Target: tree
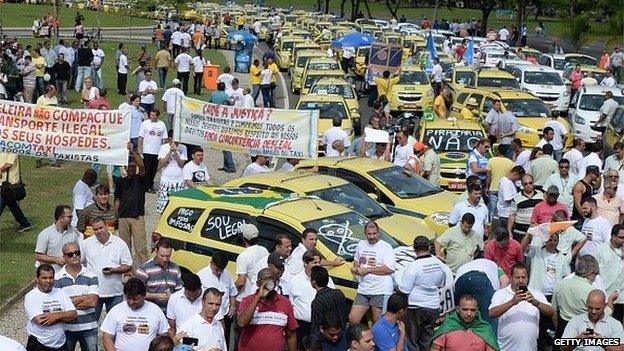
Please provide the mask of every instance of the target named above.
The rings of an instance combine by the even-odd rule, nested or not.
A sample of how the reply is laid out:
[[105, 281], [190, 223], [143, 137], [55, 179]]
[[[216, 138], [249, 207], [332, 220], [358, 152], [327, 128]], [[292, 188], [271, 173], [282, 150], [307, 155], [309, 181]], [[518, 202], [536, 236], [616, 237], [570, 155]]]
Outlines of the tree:
[[398, 18], [397, 12], [401, 2], [400, 0], [385, 0], [385, 4], [389, 11], [391, 15], [391, 17]]
[[571, 43], [575, 51], [578, 51], [582, 45], [583, 45], [587, 42], [591, 28], [589, 23], [589, 19], [587, 15], [580, 15], [572, 18], [567, 21], [568, 25], [564, 27], [563, 36], [566, 39]]

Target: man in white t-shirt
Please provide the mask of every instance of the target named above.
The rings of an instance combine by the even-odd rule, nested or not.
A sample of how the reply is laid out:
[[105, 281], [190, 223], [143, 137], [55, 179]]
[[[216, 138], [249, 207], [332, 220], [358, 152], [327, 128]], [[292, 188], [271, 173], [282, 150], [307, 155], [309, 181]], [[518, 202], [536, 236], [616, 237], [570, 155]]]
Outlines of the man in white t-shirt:
[[357, 245], [351, 270], [352, 273], [359, 282], [356, 295], [349, 316], [349, 322], [352, 324], [359, 323], [370, 308], [372, 311], [373, 320], [377, 321], [388, 298], [394, 291], [392, 275], [395, 270], [395, 256], [392, 247], [386, 242], [379, 239], [379, 226], [373, 221], [366, 223], [365, 230], [366, 240], [362, 240]]
[[521, 179], [525, 174], [524, 168], [521, 166], [514, 166], [509, 172], [508, 174], [500, 179], [498, 195], [497, 210], [500, 224], [503, 228], [507, 228], [507, 222], [509, 217], [513, 199], [518, 192], [515, 183]]
[[255, 160], [247, 166], [244, 170], [242, 175], [243, 177], [256, 174], [269, 172], [270, 170], [268, 166], [269, 160], [268, 156], [261, 155], [257, 155]]
[[104, 51], [99, 47], [99, 44], [96, 40], [93, 44], [92, 54], [93, 52], [92, 69], [92, 77], [98, 79], [94, 79], [94, 85], [101, 89], [104, 88], [104, 82], [102, 79], [102, 68], [105, 55]]
[[524, 149], [522, 142], [519, 138], [516, 138], [512, 141], [511, 146], [513, 151], [514, 159], [514, 164], [518, 166], [522, 166], [525, 171], [525, 173], [530, 171], [530, 161], [531, 149]]
[[341, 141], [345, 148], [351, 145], [348, 134], [341, 128], [342, 122], [342, 116], [333, 116], [332, 119], [332, 127], [327, 130], [323, 135], [323, 143], [325, 146], [325, 154], [327, 157], [340, 156], [340, 153], [332, 147], [333, 143], [336, 141]]
[[128, 50], [126, 46], [121, 49], [121, 53], [118, 60], [117, 75], [117, 90], [119, 94], [123, 95], [127, 94], [126, 88], [127, 86], [127, 78], [129, 66], [128, 56]]
[[[24, 296], [24, 305], [28, 321], [26, 329], [28, 334], [28, 350], [65, 350], [66, 346], [66, 340], [64, 327], [66, 322], [70, 322], [77, 318], [77, 312], [75, 307], [68, 295], [61, 289], [53, 287], [55, 273], [53, 267], [47, 264], [42, 264], [37, 269], [36, 286]], [[4, 350], [4, 343], [1, 348]]]
[[192, 61], [192, 57], [187, 53], [188, 49], [182, 49], [182, 52], [176, 56], [174, 61], [177, 66], [177, 78], [181, 81], [182, 85], [182, 90], [185, 95], [188, 93], [188, 85], [190, 73], [190, 68]]
[[164, 93], [162, 97], [163, 105], [163, 109], [166, 113], [168, 125], [168, 130], [173, 130], [173, 126], [176, 109], [179, 109], [181, 103], [181, 99], [185, 96], [184, 92], [180, 89], [181, 85], [181, 81], [176, 77], [172, 82], [172, 87], [168, 88]]
[[203, 83], [203, 73], [204, 65], [206, 65], [206, 60], [203, 56], [201, 50], [196, 50], [196, 56], [192, 60], [193, 70], [194, 74], [193, 76], [194, 80], [193, 87], [194, 94], [201, 95], [201, 91]]
[[21, 344], [14, 340], [2, 335], [0, 335], [0, 345], [2, 345], [4, 351], [26, 351], [26, 349]]
[[166, 315], [170, 328], [170, 335], [177, 335], [180, 329], [181, 325], [194, 315], [200, 312], [202, 308], [202, 293], [203, 295], [202, 283], [198, 275], [191, 273], [186, 276], [183, 282], [183, 289], [178, 290], [170, 296], [167, 305]]
[[83, 210], [88, 206], [94, 203], [94, 194], [91, 188], [97, 183], [97, 175], [96, 171], [89, 167], [84, 173], [81, 179], [77, 181], [72, 191], [73, 199], [73, 216], [71, 222], [72, 226], [76, 227], [78, 222], [78, 218]]
[[556, 312], [541, 291], [528, 288], [529, 276], [526, 266], [522, 263], [518, 263], [512, 268], [511, 285], [494, 293], [489, 309], [490, 318], [498, 318], [498, 340], [501, 351], [532, 350], [537, 350], [537, 341], [539, 334], [539, 327], [540, 313], [548, 317], [552, 316]]
[[203, 162], [204, 158], [204, 153], [202, 147], [197, 147], [191, 152], [192, 160], [185, 165], [183, 169], [183, 174], [187, 187], [194, 187], [200, 185], [211, 184], [209, 173], [207, 168]]
[[405, 166], [410, 157], [414, 155], [413, 145], [408, 142], [408, 137], [406, 132], [402, 131], [397, 133], [397, 137], [398, 143], [395, 148], [393, 163], [398, 166], [403, 167]]
[[231, 82], [231, 84], [230, 89], [228, 89], [226, 84], [226, 91], [225, 89], [226, 94], [228, 94], [230, 98], [230, 103], [234, 106], [238, 107], [242, 107], [244, 102], [244, 90], [239, 86], [239, 82], [238, 78], [234, 78]]
[[610, 235], [613, 225], [609, 220], [599, 215], [597, 209], [597, 202], [595, 198], [590, 197], [583, 200], [582, 209], [584, 220], [581, 231], [586, 237], [585, 243], [578, 252], [578, 257], [586, 255], [594, 256], [597, 247], [610, 241]]
[[508, 42], [507, 41], [509, 37], [509, 32], [506, 27], [507, 26], [502, 26], [504, 27], [500, 29], [498, 33], [499, 39], [504, 42]]
[[222, 302], [222, 292], [213, 287], [206, 289], [202, 297], [203, 305], [201, 311], [192, 316], [180, 326], [179, 331], [185, 333], [187, 337], [195, 338], [199, 341], [195, 349], [204, 350], [227, 350], [227, 347], [224, 334], [223, 326], [220, 320], [216, 318]]
[[246, 297], [255, 293], [256, 289], [257, 274], [262, 268], [264, 260], [269, 254], [266, 248], [258, 244], [258, 238], [259, 232], [255, 225], [248, 223], [242, 223], [239, 227], [239, 231], [242, 236], [245, 248], [238, 256], [236, 262], [236, 271], [237, 277], [234, 283], [239, 292], [237, 299], [239, 301]]
[[197, 273], [200, 279], [203, 290], [213, 287], [220, 291], [222, 295], [221, 307], [216, 317], [219, 320], [223, 320], [226, 328], [226, 335], [229, 335], [229, 327], [232, 321], [233, 316], [236, 314], [237, 306], [236, 296], [238, 295], [238, 291], [230, 274], [227, 270], [227, 266], [229, 261], [227, 255], [221, 251], [217, 251], [212, 255], [211, 262], [208, 266], [204, 268]]
[[142, 122], [139, 133], [138, 146], [138, 153], [142, 155], [145, 169], [146, 187], [150, 193], [156, 193], [154, 186], [154, 178], [158, 168], [158, 157], [161, 146], [166, 139], [168, 134], [165, 123], [160, 120], [160, 111], [157, 109], [153, 109], [149, 115], [149, 119]]
[[217, 78], [217, 83], [224, 83], [226, 88], [225, 91], [228, 91], [232, 89], [232, 81], [234, 80], [234, 76], [230, 74], [231, 70], [229, 66], [225, 66], [222, 74], [220, 74]]
[[184, 179], [183, 168], [187, 160], [187, 149], [185, 145], [177, 143], [173, 139], [173, 129], [168, 132], [169, 138], [169, 142], [161, 145], [158, 155], [159, 168], [161, 168], [161, 173], [156, 208], [159, 213], [162, 213], [168, 201], [168, 193], [178, 191], [186, 188], [186, 183]]
[[449, 272], [448, 276], [452, 277], [450, 270], [442, 261], [430, 253], [430, 242], [428, 238], [421, 235], [414, 238], [413, 248], [417, 258], [407, 266], [399, 284], [399, 290], [403, 293], [408, 295], [408, 308], [405, 315], [405, 325], [407, 337], [407, 345], [409, 349], [426, 350], [429, 346], [434, 329], [435, 322], [440, 316], [440, 289], [446, 285], [447, 271]]
[[184, 31], [183, 33], [182, 31], [180, 38], [181, 44], [181, 48], [184, 49], [190, 49], [192, 41], [192, 38], [188, 31]]
[[256, 19], [256, 20], [253, 24], [254, 31], [257, 37], [259, 35], [262, 27], [262, 24], [259, 19]]
[[102, 341], [105, 350], [128, 351], [147, 350], [151, 342], [156, 336], [166, 334], [169, 328], [169, 325], [165, 316], [161, 309], [155, 304], [145, 300], [146, 292], [146, 287], [144, 283], [137, 278], [130, 278], [124, 286], [125, 301], [112, 308], [106, 316], [101, 325]]
[[549, 127], [553, 129], [553, 136], [549, 143], [552, 145], [554, 150], [553, 157], [557, 162], [563, 157], [563, 153], [564, 143], [566, 139], [567, 131], [566, 127], [558, 120], [558, 114], [553, 114], [550, 120], [546, 122], [544, 126], [544, 130]]
[[180, 52], [182, 41], [182, 34], [179, 30], [179, 28], [176, 28], [172, 34], [171, 36], [172, 52], [172, 56], [177, 56]]
[[154, 108], [155, 100], [155, 95], [158, 91], [158, 87], [156, 82], [152, 78], [152, 72], [148, 70], [145, 74], [144, 80], [139, 83], [138, 93], [141, 97], [140, 103], [148, 117]]

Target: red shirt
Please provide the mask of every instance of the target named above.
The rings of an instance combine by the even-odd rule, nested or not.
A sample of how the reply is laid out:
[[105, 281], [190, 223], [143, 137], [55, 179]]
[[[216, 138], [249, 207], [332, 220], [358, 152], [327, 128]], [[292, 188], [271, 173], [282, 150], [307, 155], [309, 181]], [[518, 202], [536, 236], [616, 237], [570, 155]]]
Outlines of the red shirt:
[[[285, 331], [294, 331], [298, 327], [290, 301], [286, 298], [278, 294], [271, 302], [260, 301], [249, 324], [242, 329], [238, 347], [238, 351], [253, 351], [261, 349], [264, 351], [283, 351], [285, 348], [285, 342], [284, 335]], [[257, 293], [246, 297], [241, 302], [239, 308], [239, 314], [251, 304]]]
[[511, 276], [511, 268], [517, 263], [525, 261], [521, 245], [517, 240], [510, 239], [508, 244], [504, 247], [499, 247], [496, 242], [496, 240], [491, 240], [486, 243], [484, 251], [484, 257], [494, 262], [505, 271], [508, 276]]
[[571, 88], [575, 90], [578, 90], [581, 86], [581, 81], [583, 77], [583, 74], [575, 69], [575, 70], [572, 71], [571, 76]]
[[495, 350], [488, 345], [477, 335], [470, 330], [456, 330], [442, 335], [434, 340], [433, 343], [444, 350], [451, 351], [491, 351]]
[[566, 206], [558, 202], [555, 205], [551, 206], [544, 200], [536, 205], [534, 208], [531, 219], [531, 223], [537, 224], [541, 224], [551, 222], [554, 213], [559, 210], [563, 210], [569, 219], [569, 215]]
[[111, 110], [111, 105], [109, 101], [105, 98], [103, 97], [99, 97], [89, 102], [88, 107], [90, 109], [107, 110]]

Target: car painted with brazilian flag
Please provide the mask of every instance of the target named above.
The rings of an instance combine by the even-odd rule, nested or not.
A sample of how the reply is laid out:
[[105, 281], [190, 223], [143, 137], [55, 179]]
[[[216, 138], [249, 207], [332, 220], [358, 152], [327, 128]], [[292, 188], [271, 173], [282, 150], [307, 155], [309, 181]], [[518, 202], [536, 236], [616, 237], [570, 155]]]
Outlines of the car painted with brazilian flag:
[[440, 158], [441, 165], [440, 170], [441, 175], [440, 186], [444, 189], [455, 192], [460, 192], [466, 190], [466, 166], [469, 155], [477, 141], [485, 137], [485, 133], [480, 123], [476, 120], [459, 120], [454, 118], [444, 119], [423, 120], [421, 123], [419, 140], [426, 140], [436, 152]]
[[[357, 285], [355, 278], [350, 271], [357, 244], [360, 240], [365, 240], [364, 228], [369, 219], [346, 207], [314, 197], [297, 196], [279, 192], [245, 187], [216, 187], [202, 186], [171, 193], [166, 207], [152, 235], [153, 241], [168, 240], [174, 249], [171, 259], [179, 265], [183, 271], [197, 272], [209, 265], [212, 255], [219, 251], [224, 252], [229, 260], [227, 268], [231, 275], [235, 276], [237, 255], [245, 249], [239, 227], [244, 223], [253, 223], [259, 230], [259, 244], [272, 252], [277, 234], [286, 234], [291, 240], [294, 248], [301, 242], [301, 234], [305, 228], [315, 228], [318, 232], [317, 248], [327, 260], [333, 260], [341, 256], [346, 262], [340, 266], [328, 267], [329, 273], [337, 287], [352, 301], [355, 296]], [[416, 258], [410, 244], [398, 241], [380, 228], [380, 238], [394, 247], [397, 264], [396, 276], [400, 277], [405, 266]], [[445, 311], [453, 307], [452, 291], [453, 279], [449, 269], [447, 275], [447, 284], [441, 293], [441, 306]]]

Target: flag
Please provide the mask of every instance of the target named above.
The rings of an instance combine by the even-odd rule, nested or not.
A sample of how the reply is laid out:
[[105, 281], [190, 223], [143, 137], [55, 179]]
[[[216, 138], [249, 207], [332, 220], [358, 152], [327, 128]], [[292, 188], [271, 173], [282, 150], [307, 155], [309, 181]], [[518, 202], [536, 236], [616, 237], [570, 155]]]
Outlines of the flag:
[[434, 40], [431, 32], [429, 32], [429, 36], [427, 38], [427, 42], [426, 44], [428, 52], [429, 50], [431, 60], [435, 59], [433, 58], [438, 58]]
[[474, 42], [471, 38], [471, 40], [469, 40], [468, 45], [464, 53], [463, 58], [466, 64], [466, 65], [470, 65], [470, 66], [474, 64]]

